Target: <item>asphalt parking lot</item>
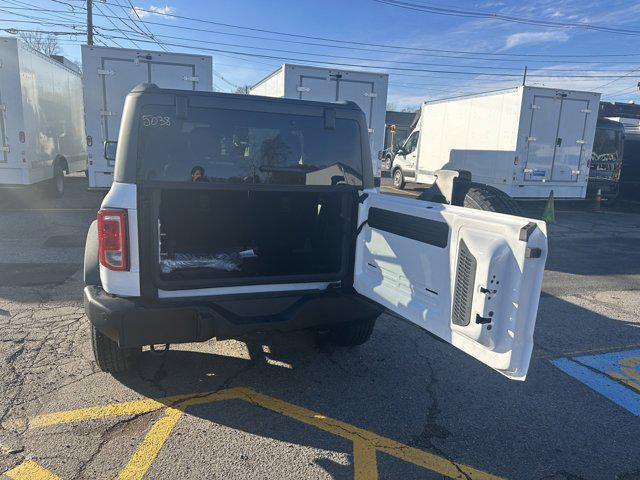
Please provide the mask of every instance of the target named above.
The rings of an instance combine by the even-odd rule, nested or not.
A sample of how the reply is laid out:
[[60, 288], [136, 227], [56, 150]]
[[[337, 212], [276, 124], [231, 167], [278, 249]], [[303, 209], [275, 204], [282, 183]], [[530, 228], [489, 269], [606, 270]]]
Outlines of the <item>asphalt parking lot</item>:
[[164, 355], [145, 352], [138, 370], [115, 378], [98, 371], [92, 360], [87, 324], [82, 305], [82, 260], [85, 234], [102, 196], [84, 190], [85, 178], [75, 177], [63, 199], [54, 201], [3, 191], [0, 200], [0, 468], [11, 479], [210, 478], [380, 478], [640, 479], [640, 214], [607, 210], [600, 214], [557, 206], [557, 223], [550, 226], [550, 250], [536, 329], [536, 345], [526, 383], [512, 382], [415, 327], [383, 314], [370, 341], [354, 349], [335, 348], [309, 333], [257, 335], [242, 340], [177, 346]]

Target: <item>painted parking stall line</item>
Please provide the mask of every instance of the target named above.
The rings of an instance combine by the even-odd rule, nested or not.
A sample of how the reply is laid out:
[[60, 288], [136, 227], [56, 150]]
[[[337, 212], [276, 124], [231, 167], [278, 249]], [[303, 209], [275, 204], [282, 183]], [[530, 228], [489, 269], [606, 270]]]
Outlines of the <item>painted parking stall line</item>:
[[589, 355], [555, 359], [550, 361], [559, 369], [573, 377], [636, 416], [640, 416], [640, 349], [612, 352], [595, 355]]
[[[412, 447], [342, 421], [258, 392], [250, 388], [237, 387], [218, 391], [151, 399], [146, 399], [45, 414], [30, 418], [27, 423], [29, 429], [95, 420], [109, 417], [149, 413], [161, 410], [165, 413], [151, 427], [138, 447], [117, 476], [117, 480], [142, 480], [158, 455], [169, 439], [174, 427], [190, 407], [224, 401], [243, 401], [293, 419], [351, 441], [353, 445], [354, 480], [378, 480], [378, 453], [383, 453], [452, 479], [472, 478], [478, 480], [500, 480], [500, 477], [432, 453]], [[33, 462], [29, 461], [4, 474], [15, 480], [61, 480], [56, 475]]]

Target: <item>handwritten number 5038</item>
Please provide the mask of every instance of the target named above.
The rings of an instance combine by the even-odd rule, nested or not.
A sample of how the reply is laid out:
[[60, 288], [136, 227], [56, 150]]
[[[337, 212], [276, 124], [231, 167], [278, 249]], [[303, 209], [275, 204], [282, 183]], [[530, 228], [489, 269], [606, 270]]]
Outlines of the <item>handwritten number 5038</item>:
[[167, 116], [147, 115], [142, 116], [143, 127], [167, 127], [171, 126], [171, 118]]

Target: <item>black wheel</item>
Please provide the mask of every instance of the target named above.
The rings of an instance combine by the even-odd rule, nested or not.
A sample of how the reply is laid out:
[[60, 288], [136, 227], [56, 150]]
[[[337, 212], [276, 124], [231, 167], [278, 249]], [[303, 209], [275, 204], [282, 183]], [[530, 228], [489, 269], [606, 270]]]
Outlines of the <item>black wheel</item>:
[[383, 168], [386, 170], [390, 170], [392, 165], [392, 159], [390, 156], [386, 156], [383, 161]]
[[127, 349], [119, 348], [116, 342], [115, 342], [103, 334], [91, 324], [91, 339], [94, 358], [99, 368], [103, 371], [109, 373], [117, 373], [124, 372], [130, 369], [135, 365], [140, 349], [131, 348]]
[[406, 183], [401, 169], [400, 168], [396, 168], [393, 173], [393, 184], [395, 188], [402, 189], [404, 188]]
[[64, 193], [65, 184], [64, 179], [64, 171], [60, 165], [56, 164], [54, 167], [54, 171], [50, 186], [50, 196], [57, 198], [62, 197]]
[[344, 346], [355, 346], [360, 345], [368, 341], [371, 336], [374, 329], [377, 318], [377, 316], [371, 318], [356, 320], [333, 325], [329, 329], [330, 339], [336, 344]]
[[494, 212], [518, 216], [522, 216], [522, 210], [515, 200], [505, 193], [494, 187], [483, 184], [471, 182], [468, 186], [464, 197], [463, 206], [469, 208]]

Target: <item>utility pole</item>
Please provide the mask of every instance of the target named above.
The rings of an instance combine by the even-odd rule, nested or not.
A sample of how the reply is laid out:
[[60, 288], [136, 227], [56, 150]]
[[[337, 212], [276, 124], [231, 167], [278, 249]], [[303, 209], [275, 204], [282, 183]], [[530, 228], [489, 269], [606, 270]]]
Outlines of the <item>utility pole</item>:
[[526, 82], [527, 70], [527, 66], [525, 65], [524, 69], [522, 85], [525, 86]]
[[93, 29], [92, 6], [92, 0], [86, 0], [87, 20], [86, 24], [87, 32], [87, 45], [93, 45]]

